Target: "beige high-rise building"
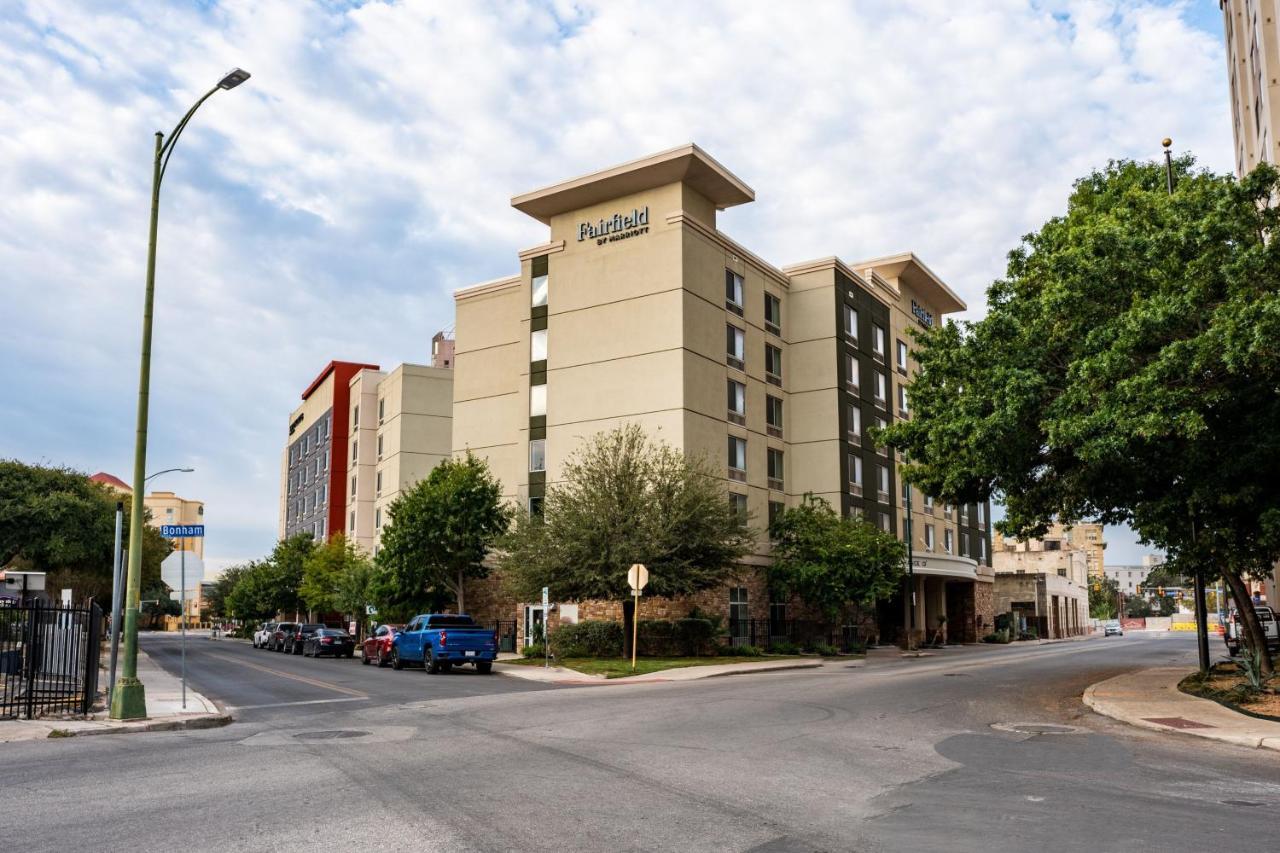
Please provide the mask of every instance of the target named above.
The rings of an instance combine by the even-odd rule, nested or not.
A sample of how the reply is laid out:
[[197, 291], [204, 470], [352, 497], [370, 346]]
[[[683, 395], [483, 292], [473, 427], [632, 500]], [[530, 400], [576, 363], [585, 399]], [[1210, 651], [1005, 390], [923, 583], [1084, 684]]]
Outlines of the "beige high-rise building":
[[[158, 528], [165, 525], [204, 525], [204, 505], [202, 501], [182, 498], [172, 491], [154, 491], [143, 496], [144, 508], [150, 512], [149, 525]], [[89, 477], [91, 481], [103, 484], [124, 496], [132, 495], [132, 489], [127, 483], [108, 473], [99, 472]], [[174, 540], [175, 549], [180, 547], [203, 558], [204, 542], [203, 537], [192, 537], [184, 540]], [[125, 509], [126, 515], [129, 510], [127, 504]]]
[[1245, 175], [1260, 162], [1280, 163], [1280, 130], [1277, 126], [1280, 114], [1272, 110], [1280, 89], [1280, 21], [1276, 18], [1276, 0], [1219, 0], [1223, 16], [1237, 175]]
[[[377, 553], [382, 527], [387, 522], [389, 505], [452, 453], [452, 416], [454, 372], [451, 367], [403, 364], [388, 373], [367, 368], [351, 377], [347, 418], [350, 427], [346, 527], [347, 536], [371, 555]], [[452, 364], [451, 349], [446, 358], [440, 355], [440, 338], [432, 343], [437, 362]]]
[[[893, 456], [870, 441], [869, 429], [910, 415], [905, 385], [914, 371], [908, 329], [930, 327], [966, 306], [945, 283], [911, 252], [849, 264], [834, 256], [782, 268], [768, 262], [717, 229], [717, 210], [753, 201], [755, 191], [696, 146], [687, 145], [517, 196], [512, 206], [548, 226], [548, 241], [520, 253], [520, 274], [457, 291], [453, 452], [472, 451], [487, 458], [510, 499], [537, 513], [549, 483], [557, 481], [566, 459], [588, 436], [631, 422], [640, 424], [653, 436], [722, 464], [726, 495], [762, 529], [783, 506], [797, 505], [807, 492], [826, 498], [840, 513], [859, 515], [901, 536], [906, 512]], [[952, 638], [972, 641], [991, 618], [990, 538], [987, 505], [948, 508], [914, 495], [915, 626], [931, 633], [944, 615]], [[700, 602], [726, 613], [732, 622], [779, 616], [790, 603], [770, 600], [760, 572]], [[882, 636], [889, 637], [911, 618], [902, 600], [881, 609]], [[769, 545], [763, 533], [750, 565], [766, 565]], [[537, 604], [522, 604], [525, 625], [538, 621]]]

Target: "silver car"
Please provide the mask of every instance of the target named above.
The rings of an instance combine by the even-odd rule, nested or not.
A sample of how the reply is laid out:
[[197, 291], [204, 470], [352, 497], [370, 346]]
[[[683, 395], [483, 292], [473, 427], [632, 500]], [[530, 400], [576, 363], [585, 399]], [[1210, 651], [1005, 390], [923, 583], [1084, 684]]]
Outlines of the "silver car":
[[1117, 620], [1111, 620], [1104, 624], [1104, 637], [1108, 637], [1114, 635], [1119, 636], [1123, 636], [1123, 629], [1121, 623]]

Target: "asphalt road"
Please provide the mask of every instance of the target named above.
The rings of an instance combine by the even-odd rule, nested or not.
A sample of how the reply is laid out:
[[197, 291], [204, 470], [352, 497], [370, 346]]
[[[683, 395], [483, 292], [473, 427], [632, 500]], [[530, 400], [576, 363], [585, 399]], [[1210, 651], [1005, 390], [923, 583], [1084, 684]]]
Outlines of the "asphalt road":
[[[242, 707], [240, 723], [210, 731], [121, 735], [6, 744], [0, 747], [0, 836], [12, 850], [112, 849], [205, 851], [331, 849], [394, 850], [964, 851], [1261, 850], [1275, 847], [1280, 795], [1280, 763], [1272, 753], [1134, 729], [1093, 714], [1078, 701], [1085, 685], [1127, 670], [1195, 659], [1191, 637], [1130, 637], [1030, 647], [967, 647], [912, 660], [884, 651], [864, 665], [688, 682], [535, 689], [509, 678], [380, 671], [349, 661], [311, 661], [243, 648], [247, 662], [364, 693], [369, 700], [285, 706], [278, 702], [358, 698], [250, 667], [225, 645], [195, 660], [202, 691]], [[1077, 734], [1027, 735], [991, 728], [1010, 721], [1076, 725]]]

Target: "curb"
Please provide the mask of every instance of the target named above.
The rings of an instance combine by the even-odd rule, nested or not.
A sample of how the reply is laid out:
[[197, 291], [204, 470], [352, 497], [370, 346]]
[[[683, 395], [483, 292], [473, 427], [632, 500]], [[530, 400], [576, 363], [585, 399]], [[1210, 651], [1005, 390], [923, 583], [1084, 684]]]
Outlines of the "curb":
[[138, 724], [123, 723], [119, 727], [72, 730], [70, 736], [78, 737], [108, 734], [212, 729], [227, 725], [235, 720], [231, 714], [210, 714], [179, 720], [160, 720]]
[[770, 673], [792, 670], [821, 668], [825, 661], [801, 661], [770, 666], [694, 674], [672, 678], [671, 674], [675, 672], [688, 672], [702, 667], [677, 667], [639, 675], [610, 678], [582, 673], [559, 666], [557, 676], [553, 678], [534, 677], [506, 667], [493, 669], [495, 673], [524, 680], [551, 684], [581, 686], [663, 683], [678, 681], [692, 681], [723, 677]]

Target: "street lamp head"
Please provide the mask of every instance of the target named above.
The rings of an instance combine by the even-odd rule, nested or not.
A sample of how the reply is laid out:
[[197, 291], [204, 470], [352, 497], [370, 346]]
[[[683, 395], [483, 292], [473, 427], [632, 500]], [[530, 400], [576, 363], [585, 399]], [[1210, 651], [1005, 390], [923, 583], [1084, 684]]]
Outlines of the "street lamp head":
[[239, 68], [234, 68], [225, 75], [218, 83], [218, 87], [225, 90], [229, 90], [234, 88], [247, 80], [251, 76], [249, 72]]
[[196, 470], [193, 468], [180, 468], [176, 471], [183, 473], [192, 473]]
[[1162, 144], [1164, 148], [1169, 149], [1172, 145], [1172, 139], [1167, 137], [1162, 140]]

